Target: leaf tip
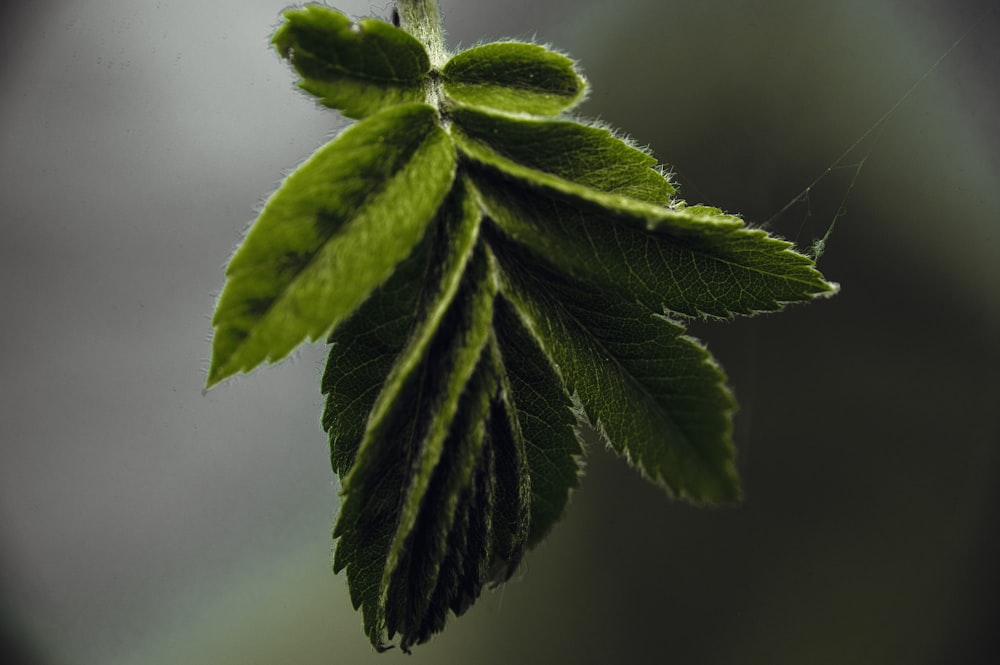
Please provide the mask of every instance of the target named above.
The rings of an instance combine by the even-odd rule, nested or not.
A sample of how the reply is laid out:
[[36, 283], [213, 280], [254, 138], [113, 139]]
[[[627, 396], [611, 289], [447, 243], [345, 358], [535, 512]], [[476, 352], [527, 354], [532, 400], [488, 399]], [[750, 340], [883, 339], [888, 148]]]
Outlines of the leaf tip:
[[202, 391], [204, 395], [209, 390], [227, 378], [232, 373], [227, 373], [222, 370], [218, 362], [212, 362], [207, 373], [205, 385]]
[[839, 283], [825, 280], [822, 282], [826, 288], [823, 290], [816, 293], [814, 297], [821, 298], [831, 298], [839, 293], [841, 287]]
[[743, 499], [743, 492], [742, 483], [736, 470], [731, 465], [724, 482], [720, 485], [718, 493], [707, 500], [706, 504], [719, 507], [734, 506], [742, 503]]

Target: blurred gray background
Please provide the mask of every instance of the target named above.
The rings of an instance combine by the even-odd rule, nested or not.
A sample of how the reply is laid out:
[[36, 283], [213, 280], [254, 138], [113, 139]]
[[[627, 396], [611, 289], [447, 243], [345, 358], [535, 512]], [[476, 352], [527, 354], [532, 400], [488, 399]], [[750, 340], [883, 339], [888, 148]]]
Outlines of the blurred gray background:
[[[513, 35], [553, 44], [580, 59], [593, 87], [582, 113], [621, 127], [674, 167], [688, 202], [708, 202], [762, 223], [792, 201], [926, 74], [919, 87], [800, 203], [775, 220], [773, 229], [805, 246], [822, 234], [850, 193], [820, 267], [844, 289], [838, 297], [776, 316], [694, 327], [724, 364], [743, 405], [735, 428], [747, 498], [740, 508], [710, 511], [672, 502], [596, 443], [589, 447], [588, 472], [565, 520], [511, 583], [485, 597], [407, 663], [987, 663], [999, 658], [992, 630], [997, 608], [1000, 332], [1000, 102], [1000, 17], [983, 3], [936, 0], [555, 1], [462, 2], [442, 1], [452, 47]], [[226, 261], [257, 207], [285, 173], [345, 124], [292, 89], [293, 75], [266, 44], [287, 0], [56, 0], [6, 4], [0, 13], [0, 286], [4, 301], [0, 341], [0, 648], [30, 664], [402, 663], [399, 652], [375, 656], [350, 605], [344, 579], [330, 572], [330, 527], [338, 502], [319, 419], [322, 345], [202, 394], [212, 311]], [[353, 15], [389, 16], [390, 2], [341, 1], [338, 6]], [[938, 67], [930, 68], [971, 25], [975, 29]]]

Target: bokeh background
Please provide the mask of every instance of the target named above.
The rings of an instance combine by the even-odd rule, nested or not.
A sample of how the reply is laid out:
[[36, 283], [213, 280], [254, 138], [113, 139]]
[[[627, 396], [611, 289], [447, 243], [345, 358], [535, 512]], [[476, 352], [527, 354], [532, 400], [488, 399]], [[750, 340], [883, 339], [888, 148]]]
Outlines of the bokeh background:
[[[984, 14], [990, 3], [941, 0], [442, 1], [452, 47], [511, 35], [554, 44], [581, 60], [594, 90], [581, 112], [623, 128], [674, 168], [686, 199], [720, 206], [759, 223], [770, 219], [829, 169], [830, 173], [773, 222], [773, 229], [808, 248], [844, 207], [820, 267], [843, 287], [838, 297], [775, 316], [694, 327], [725, 365], [743, 406], [735, 425], [747, 500], [737, 509], [700, 509], [670, 501], [596, 442], [589, 446], [587, 476], [564, 521], [511, 583], [485, 597], [407, 663], [997, 663], [1000, 431], [1000, 191], [1000, 11]], [[266, 45], [286, 0], [51, 0], [3, 4], [0, 28], [0, 614], [5, 662], [57, 664], [395, 663], [404, 656], [371, 652], [342, 579], [330, 573], [330, 526], [339, 502], [319, 422], [323, 347], [310, 346], [288, 361], [202, 393], [213, 305], [226, 261], [259, 204], [289, 170], [345, 124], [292, 89], [293, 75]], [[390, 2], [339, 0], [348, 14], [389, 16]]]

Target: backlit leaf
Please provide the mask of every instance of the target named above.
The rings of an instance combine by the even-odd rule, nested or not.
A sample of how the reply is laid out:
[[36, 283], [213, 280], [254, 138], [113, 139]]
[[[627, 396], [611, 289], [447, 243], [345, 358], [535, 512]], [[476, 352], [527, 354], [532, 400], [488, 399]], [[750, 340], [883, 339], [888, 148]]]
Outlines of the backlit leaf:
[[837, 292], [794, 246], [712, 206], [684, 204], [657, 160], [616, 131], [559, 115], [582, 100], [587, 85], [572, 60], [545, 47], [516, 42], [480, 45], [446, 59], [431, 35], [427, 48], [403, 30], [372, 18], [356, 22], [322, 5], [287, 10], [272, 43], [303, 77], [299, 85], [348, 116], [362, 118], [296, 169], [270, 198], [231, 261], [216, 309], [209, 385], [285, 356], [303, 341], [326, 336], [331, 348], [321, 385], [332, 467], [341, 479], [342, 501], [335, 527], [334, 571], [345, 571], [352, 604], [362, 612], [364, 632], [379, 651], [396, 642], [406, 651], [442, 630], [450, 614], [461, 615], [491, 585], [501, 584], [516, 574], [527, 550], [541, 543], [564, 512], [584, 466], [580, 429], [590, 424], [640, 473], [678, 498], [709, 504], [734, 502], [742, 495], [732, 438], [733, 399], [722, 368], [684, 326], [691, 317], [718, 319], [768, 312]]
[[[426, 578], [414, 579], [396, 572], [404, 560], [411, 566], [429, 565], [426, 559], [411, 563], [409, 545], [414, 538], [433, 538], [440, 545], [447, 537], [447, 530], [435, 528], [432, 533], [421, 534], [421, 507], [432, 488], [435, 471], [441, 462], [452, 426], [462, 407], [476, 409], [478, 402], [464, 403], [462, 397], [482, 360], [488, 340], [496, 287], [487, 258], [481, 251], [473, 269], [466, 272], [461, 287], [420, 363], [394, 381], [387, 381], [373, 408], [354, 464], [342, 483], [344, 499], [334, 534], [339, 538], [335, 560], [335, 570], [346, 568], [353, 602], [363, 610], [366, 632], [375, 644], [381, 644], [384, 635], [400, 631], [407, 641], [423, 618], [412, 614], [409, 603], [416, 602], [434, 588], [440, 563], [430, 565]], [[421, 557], [442, 558], [444, 552], [418, 552]], [[430, 504], [441, 509], [439, 499], [430, 499]], [[474, 458], [481, 445], [467, 451]], [[456, 444], [464, 448], [470, 442], [461, 440]]]
[[643, 303], [651, 311], [692, 317], [705, 315], [723, 318], [778, 310], [786, 303], [807, 301], [833, 292], [807, 257], [792, 250], [790, 244], [758, 230], [730, 223], [727, 216], [720, 225], [715, 218], [687, 208], [650, 210], [646, 215], [636, 214], [635, 206], [618, 208], [576, 205], [572, 198], [521, 187], [486, 171], [475, 170], [477, 185], [489, 214], [511, 237], [535, 254], [538, 261], [550, 264], [562, 272]]
[[552, 365], [524, 320], [506, 298], [498, 298], [494, 308], [494, 324], [498, 341], [499, 361], [505, 372], [508, 409], [515, 423], [513, 431], [523, 442], [531, 491], [528, 548], [538, 544], [561, 516], [581, 472], [582, 447], [576, 433], [578, 423], [575, 414], [576, 408]]
[[473, 160], [489, 164], [514, 176], [559, 189], [584, 192], [591, 189], [618, 197], [617, 201], [626, 201], [630, 198], [661, 206], [669, 202], [675, 192], [653, 157], [613, 135], [610, 130], [585, 125], [574, 121], [542, 120], [508, 116], [465, 108], [452, 111], [453, 126], [452, 133], [463, 153]]
[[419, 363], [455, 294], [478, 235], [480, 211], [461, 184], [456, 182], [456, 187], [440, 209], [424, 240], [405, 261], [401, 262], [392, 277], [372, 294], [356, 312], [333, 331], [328, 340], [331, 346], [322, 385], [327, 401], [322, 424], [330, 437], [333, 468], [340, 475], [345, 475], [352, 465], [370, 412], [375, 405], [378, 394], [398, 363], [393, 380], [398, 381], [405, 368]]
[[570, 108], [581, 100], [586, 88], [586, 82], [576, 69], [572, 60], [565, 56], [538, 45], [519, 42], [496, 42], [482, 45], [460, 52], [450, 59], [441, 71], [445, 93], [460, 104], [497, 109], [502, 111], [540, 115], [554, 115]]
[[430, 105], [411, 104], [392, 107], [354, 125], [303, 163], [269, 200], [229, 264], [226, 283], [216, 307], [213, 323], [216, 329], [208, 381], [210, 386], [237, 372], [248, 371], [263, 362], [280, 360], [306, 338], [317, 340], [352, 311], [386, 279], [423, 236], [424, 229], [450, 188], [455, 172], [454, 150]]
[[734, 453], [730, 439], [730, 416], [735, 404], [724, 384], [725, 377], [703, 346], [683, 334], [683, 327], [632, 302], [566, 279], [533, 264], [527, 267], [517, 256], [517, 250], [496, 239], [504, 279], [503, 288], [520, 315], [535, 332], [544, 351], [559, 368], [568, 392], [578, 394], [591, 424], [606, 437], [610, 445], [653, 480], [664, 484], [677, 496], [700, 502], [730, 502], [739, 497], [739, 484], [734, 465]]
[[361, 118], [392, 105], [426, 100], [425, 87], [430, 69], [429, 59], [423, 46], [408, 33], [384, 21], [369, 19], [354, 22], [342, 13], [321, 5], [307, 5], [302, 8], [287, 9], [283, 13], [286, 22], [281, 25], [272, 38], [272, 43], [283, 57], [288, 58], [302, 78], [297, 85], [315, 96], [325, 105], [340, 110], [348, 117]]

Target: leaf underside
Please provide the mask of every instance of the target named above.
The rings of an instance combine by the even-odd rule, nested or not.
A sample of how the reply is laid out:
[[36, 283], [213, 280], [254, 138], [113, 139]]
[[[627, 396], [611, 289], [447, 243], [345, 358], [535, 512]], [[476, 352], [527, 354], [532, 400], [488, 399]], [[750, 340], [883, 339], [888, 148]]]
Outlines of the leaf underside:
[[272, 43], [282, 57], [289, 59], [301, 77], [298, 86], [319, 99], [320, 103], [339, 110], [348, 117], [361, 118], [394, 104], [425, 101], [424, 86], [430, 71], [430, 61], [422, 45], [408, 33], [382, 21], [371, 19], [354, 22], [346, 16], [319, 5], [308, 5], [300, 9], [289, 9], [284, 12], [285, 21], [272, 37]]
[[361, 609], [365, 633], [379, 650], [396, 638], [405, 651], [443, 629], [448, 613], [463, 614], [486, 586], [509, 580], [527, 550], [541, 542], [563, 513], [583, 468], [579, 427], [589, 423], [640, 472], [675, 496], [699, 503], [727, 503], [741, 497], [730, 432], [735, 403], [722, 370], [705, 347], [686, 333], [685, 320], [752, 315], [835, 292], [809, 259], [785, 242], [711, 207], [685, 205], [653, 157], [611, 131], [560, 115], [584, 98], [587, 83], [570, 59], [541, 46], [507, 41], [468, 48], [434, 71], [422, 45], [406, 32], [373, 18], [356, 23], [334, 9], [310, 5], [288, 11], [272, 42], [301, 75], [300, 87], [349, 117], [362, 118], [296, 169], [269, 200], [230, 262], [216, 312], [209, 385], [286, 356], [301, 342], [327, 336], [329, 355], [322, 382], [332, 467], [343, 483], [333, 570], [346, 572], [353, 605]]

